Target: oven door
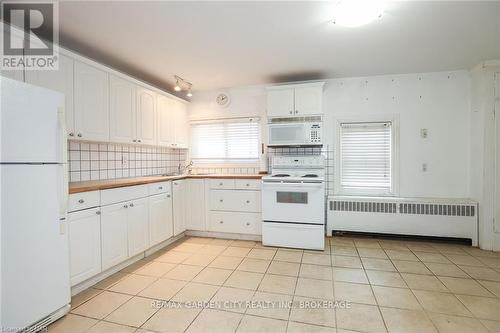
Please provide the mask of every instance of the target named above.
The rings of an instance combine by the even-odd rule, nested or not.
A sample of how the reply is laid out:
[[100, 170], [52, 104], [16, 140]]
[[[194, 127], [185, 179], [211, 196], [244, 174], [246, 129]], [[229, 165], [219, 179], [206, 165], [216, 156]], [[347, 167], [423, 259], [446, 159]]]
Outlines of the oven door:
[[262, 215], [264, 221], [297, 223], [312, 224], [324, 224], [324, 214], [325, 192], [323, 182], [311, 182], [289, 183], [281, 182], [263, 181], [262, 186]]
[[302, 145], [306, 144], [306, 126], [302, 123], [298, 123], [294, 124], [272, 124], [268, 125], [269, 132], [268, 135], [268, 146], [279, 146], [298, 145]]

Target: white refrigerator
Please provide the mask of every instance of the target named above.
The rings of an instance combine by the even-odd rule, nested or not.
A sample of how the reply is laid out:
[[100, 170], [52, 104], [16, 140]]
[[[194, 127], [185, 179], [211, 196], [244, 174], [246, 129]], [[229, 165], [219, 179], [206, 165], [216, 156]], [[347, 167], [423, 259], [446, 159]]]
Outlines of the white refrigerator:
[[0, 176], [1, 190], [0, 194], [1, 238], [1, 287], [0, 328], [6, 331], [14, 332], [26, 329], [30, 332], [37, 331], [67, 313], [70, 307], [70, 289], [68, 243], [68, 237], [66, 231], [66, 208], [68, 195], [66, 133], [64, 111], [64, 96], [59, 93], [5, 78], [0, 77], [0, 97], [1, 101], [0, 118]]

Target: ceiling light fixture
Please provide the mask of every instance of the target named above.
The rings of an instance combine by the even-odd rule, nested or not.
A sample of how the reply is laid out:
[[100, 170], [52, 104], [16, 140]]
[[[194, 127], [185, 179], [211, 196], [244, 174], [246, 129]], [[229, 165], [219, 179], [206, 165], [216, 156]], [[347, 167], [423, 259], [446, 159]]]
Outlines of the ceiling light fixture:
[[337, 1], [333, 8], [333, 24], [349, 27], [357, 27], [365, 25], [381, 17], [384, 12], [386, 5], [385, 1], [371, 0], [343, 0]]
[[181, 76], [174, 75], [175, 81], [176, 79], [176, 85], [175, 83], [174, 90], [177, 92], [179, 92], [183, 90], [183, 86], [188, 91], [186, 95], [188, 97], [192, 97], [192, 83], [180, 77]]

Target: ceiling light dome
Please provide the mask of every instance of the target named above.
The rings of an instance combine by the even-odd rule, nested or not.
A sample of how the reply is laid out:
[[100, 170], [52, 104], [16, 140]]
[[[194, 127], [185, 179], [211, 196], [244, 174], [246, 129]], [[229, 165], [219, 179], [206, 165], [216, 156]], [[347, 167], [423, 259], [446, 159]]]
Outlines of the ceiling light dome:
[[385, 1], [369, 0], [340, 0], [342, 1], [337, 1], [333, 7], [333, 24], [349, 27], [357, 27], [365, 25], [382, 16], [385, 8]]

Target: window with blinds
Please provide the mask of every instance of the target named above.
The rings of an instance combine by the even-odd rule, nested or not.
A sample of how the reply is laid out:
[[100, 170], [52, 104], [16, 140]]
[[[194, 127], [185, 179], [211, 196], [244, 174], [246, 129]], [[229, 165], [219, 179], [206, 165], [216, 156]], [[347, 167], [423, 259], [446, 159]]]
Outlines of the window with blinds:
[[354, 122], [352, 123], [340, 123], [340, 185], [344, 192], [363, 194], [388, 194], [392, 192], [392, 122], [370, 122], [368, 123]]
[[204, 122], [191, 124], [191, 158], [200, 162], [213, 163], [241, 163], [254, 162], [258, 161], [259, 155], [260, 129], [258, 121], [254, 119], [248, 119], [244, 120], [235, 120], [219, 122], [212, 122], [208, 123]]

